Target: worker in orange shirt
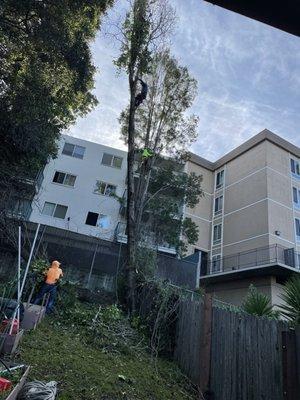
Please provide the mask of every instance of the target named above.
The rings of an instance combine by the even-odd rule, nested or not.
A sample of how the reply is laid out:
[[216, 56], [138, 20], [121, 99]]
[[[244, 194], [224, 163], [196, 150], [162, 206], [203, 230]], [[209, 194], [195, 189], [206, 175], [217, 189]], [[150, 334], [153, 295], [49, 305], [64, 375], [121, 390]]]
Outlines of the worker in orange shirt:
[[45, 281], [42, 286], [33, 303], [33, 304], [37, 304], [43, 299], [45, 295], [49, 294], [49, 298], [46, 307], [46, 313], [48, 314], [52, 312], [56, 296], [57, 284], [59, 280], [63, 275], [62, 269], [60, 267], [60, 263], [57, 261], [53, 261], [49, 269], [45, 273]]

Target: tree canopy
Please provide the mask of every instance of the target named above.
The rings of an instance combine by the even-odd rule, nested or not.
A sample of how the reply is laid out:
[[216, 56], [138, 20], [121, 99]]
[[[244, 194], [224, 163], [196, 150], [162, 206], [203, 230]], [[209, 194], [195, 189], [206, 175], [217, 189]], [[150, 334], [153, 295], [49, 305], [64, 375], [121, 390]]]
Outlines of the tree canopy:
[[95, 68], [93, 64], [89, 46], [100, 26], [100, 17], [114, 0], [21, 0], [1, 0], [0, 5], [0, 174], [0, 221], [2, 228], [7, 225], [3, 220], [7, 209], [14, 207], [15, 198], [32, 199], [34, 192], [26, 183], [26, 178], [35, 176], [46, 163], [49, 157], [55, 157], [57, 150], [57, 140], [61, 132], [72, 124], [78, 116], [84, 115], [98, 103], [93, 93]]
[[89, 43], [94, 38], [99, 27], [101, 15], [112, 0], [98, 0], [74, 1], [62, 0], [55, 2], [48, 0], [3, 0], [0, 5], [0, 113], [1, 163], [9, 163], [10, 169], [20, 167], [28, 170], [40, 166], [48, 157], [56, 154], [56, 140], [60, 132], [74, 122], [77, 116], [86, 113], [98, 102], [92, 93], [95, 68], [92, 62]]

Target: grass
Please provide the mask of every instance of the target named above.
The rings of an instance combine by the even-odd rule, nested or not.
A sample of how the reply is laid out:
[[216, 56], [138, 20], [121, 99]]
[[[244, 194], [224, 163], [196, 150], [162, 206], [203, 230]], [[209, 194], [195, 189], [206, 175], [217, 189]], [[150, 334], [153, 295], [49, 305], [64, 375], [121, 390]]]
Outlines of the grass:
[[[153, 359], [144, 346], [135, 346], [129, 340], [121, 347], [122, 339], [118, 333], [118, 329], [123, 331], [125, 325], [128, 333], [132, 329], [124, 317], [117, 318], [113, 323], [113, 330], [110, 334], [109, 322], [101, 323], [97, 328], [90, 330], [80, 324], [74, 324], [70, 320], [66, 323], [64, 317], [56, 319], [48, 318], [39, 326], [37, 330], [26, 334], [21, 344], [20, 355], [23, 363], [33, 366], [28, 379], [48, 381], [54, 380], [58, 382], [59, 391], [58, 400], [65, 400], [73, 399], [98, 400], [169, 400], [179, 400], [196, 399], [195, 394], [190, 384], [173, 362], [161, 358]], [[136, 341], [136, 333], [130, 336]]]

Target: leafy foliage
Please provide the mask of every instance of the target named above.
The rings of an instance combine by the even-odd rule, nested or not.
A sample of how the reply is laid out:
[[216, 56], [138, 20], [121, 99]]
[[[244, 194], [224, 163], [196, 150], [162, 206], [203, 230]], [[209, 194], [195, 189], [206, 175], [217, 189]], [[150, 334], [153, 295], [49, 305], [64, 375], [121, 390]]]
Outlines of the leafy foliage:
[[99, 307], [94, 305], [81, 303], [73, 298], [76, 303], [76, 317], [72, 318], [74, 307], [70, 305], [68, 313], [62, 312], [53, 318], [46, 319], [36, 330], [25, 335], [20, 348], [22, 362], [32, 366], [30, 372], [29, 379], [48, 381], [55, 380], [59, 382], [59, 398], [64, 400], [79, 399], [94, 400], [149, 399], [166, 400], [170, 399], [179, 400], [186, 400], [196, 398], [190, 383], [182, 374], [174, 363], [158, 358], [155, 363], [149, 354], [142, 338], [138, 332], [131, 327], [128, 320], [116, 306], [102, 307], [99, 313]]
[[182, 255], [186, 250], [188, 244], [194, 244], [198, 239], [198, 226], [189, 218], [183, 216], [183, 210], [184, 204], [193, 207], [197, 204], [198, 200], [202, 195], [202, 191], [201, 187], [202, 177], [192, 173], [188, 174], [182, 171], [179, 171], [174, 168], [174, 162], [169, 163], [165, 166], [160, 166], [152, 170], [148, 188], [148, 192], [145, 198], [143, 217], [145, 224], [141, 229], [142, 234], [142, 238], [152, 235], [151, 239], [153, 244], [160, 245], [165, 243], [176, 248], [178, 253]]
[[[92, 93], [95, 68], [92, 63], [89, 43], [95, 36], [99, 27], [100, 17], [113, 0], [93, 0], [73, 1], [63, 0], [55, 2], [46, 0], [25, 0], [21, 1], [3, 0], [0, 5], [0, 135], [1, 142], [0, 161], [0, 183], [1, 215], [14, 204], [15, 198], [30, 199], [34, 196], [33, 186], [28, 185], [26, 178], [35, 178], [38, 170], [44, 166], [49, 157], [55, 157], [57, 150], [56, 142], [61, 131], [71, 125], [78, 116], [86, 114], [98, 102]], [[4, 229], [6, 224], [1, 220]]]
[[49, 267], [49, 263], [47, 260], [43, 259], [37, 259], [35, 260], [34, 260], [31, 266], [31, 272], [35, 274], [35, 279], [37, 283], [40, 283], [44, 281], [45, 279], [45, 273]]
[[242, 310], [250, 314], [257, 316], [265, 316], [271, 318], [278, 318], [278, 312], [274, 311], [272, 305], [270, 304], [270, 300], [268, 296], [260, 292], [252, 285], [250, 285], [248, 293], [242, 304]]
[[277, 306], [281, 309], [281, 314], [290, 321], [290, 323], [294, 326], [300, 325], [300, 279], [299, 275], [297, 275], [292, 277], [288, 280], [284, 286], [283, 291], [280, 297], [284, 302], [284, 304]]
[[[185, 152], [187, 148], [197, 137], [196, 130], [198, 119], [195, 115], [187, 116], [185, 112], [192, 104], [195, 98], [197, 91], [197, 81], [191, 77], [187, 68], [179, 65], [178, 61], [170, 53], [168, 49], [154, 54], [148, 65], [148, 73], [143, 76], [148, 85], [148, 99], [136, 110], [135, 129], [135, 144], [137, 149], [150, 148], [157, 154], [162, 154], [175, 155], [181, 158]], [[120, 120], [122, 128], [121, 133], [126, 143], [128, 126], [129, 108], [121, 113]]]

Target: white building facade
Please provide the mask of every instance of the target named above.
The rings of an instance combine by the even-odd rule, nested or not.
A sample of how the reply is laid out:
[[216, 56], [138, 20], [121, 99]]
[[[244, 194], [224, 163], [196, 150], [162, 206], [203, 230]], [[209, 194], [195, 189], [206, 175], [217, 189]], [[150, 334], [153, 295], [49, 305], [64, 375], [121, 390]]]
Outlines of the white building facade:
[[58, 157], [47, 164], [44, 171], [44, 178], [40, 189], [33, 202], [30, 221], [108, 240], [113, 240], [118, 223], [121, 222], [119, 198], [123, 196], [126, 186], [127, 152], [66, 135], [62, 135], [59, 145]]

